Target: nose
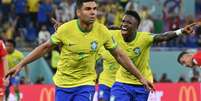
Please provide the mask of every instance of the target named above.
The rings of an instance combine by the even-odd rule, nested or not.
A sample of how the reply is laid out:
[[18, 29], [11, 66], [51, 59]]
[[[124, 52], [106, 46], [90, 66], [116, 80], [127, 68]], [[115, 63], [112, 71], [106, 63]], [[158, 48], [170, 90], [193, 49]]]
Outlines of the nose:
[[127, 23], [126, 22], [122, 22], [121, 26], [125, 26], [123, 27], [127, 26]]
[[91, 15], [96, 15], [97, 11], [93, 9], [91, 9], [90, 14]]

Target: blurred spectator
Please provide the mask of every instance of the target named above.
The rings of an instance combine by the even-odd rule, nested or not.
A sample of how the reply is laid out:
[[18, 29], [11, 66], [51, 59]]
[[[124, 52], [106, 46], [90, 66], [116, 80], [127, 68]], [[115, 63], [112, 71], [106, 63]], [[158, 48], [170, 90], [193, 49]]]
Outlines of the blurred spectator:
[[[47, 26], [43, 25], [42, 24], [41, 29], [39, 32], [38, 37], [38, 44], [41, 44], [45, 42], [50, 39], [50, 35], [51, 36], [49, 31], [47, 30]], [[51, 56], [51, 52], [49, 52], [49, 53], [44, 55], [44, 57], [46, 60], [49, 66], [50, 64], [51, 66], [50, 62]]]
[[129, 0], [119, 0], [120, 4], [122, 7], [122, 8], [126, 8], [125, 7]]
[[35, 82], [35, 84], [43, 84], [44, 80], [44, 77], [40, 76], [38, 76]]
[[200, 18], [201, 16], [201, 1], [199, 0], [195, 0], [195, 14], [197, 15], [194, 15], [198, 18]]
[[113, 8], [115, 10], [114, 13], [115, 13], [114, 24], [116, 26], [121, 26], [121, 23], [124, 12], [124, 9], [122, 7], [118, 6], [115, 8], [117, 9]]
[[180, 76], [177, 82], [187, 82], [186, 77], [186, 75], [184, 74]]
[[51, 68], [54, 75], [56, 73], [57, 65], [57, 64], [59, 60], [60, 54], [59, 47], [57, 47], [53, 49], [51, 53], [51, 66], [53, 68]]
[[127, 4], [126, 5], [125, 10], [130, 10], [139, 12], [139, 0], [129, 0]]
[[52, 12], [53, 8], [52, 7], [52, 3], [48, 0], [43, 0], [45, 1], [40, 1], [39, 4], [39, 10], [37, 16], [38, 28], [40, 29], [42, 25], [44, 25], [48, 27], [52, 25], [50, 21], [50, 19], [52, 16]]
[[159, 82], [172, 82], [168, 77], [166, 73], [163, 73], [160, 79], [159, 78]]
[[37, 35], [38, 37], [37, 32], [37, 30], [34, 26], [34, 24], [31, 20], [26, 28], [28, 30], [24, 33], [25, 41], [29, 43], [34, 43], [37, 39]]
[[11, 10], [12, 0], [1, 0], [1, 12], [3, 15], [3, 20], [4, 22], [3, 23], [7, 22], [7, 20], [8, 22], [11, 16], [11, 12], [10, 14]]
[[[6, 43], [6, 47], [8, 54], [6, 58], [8, 62], [9, 71], [12, 68], [21, 61], [24, 57], [24, 55], [19, 51], [15, 49], [16, 43], [15, 44], [14, 40], [6, 40], [5, 45]], [[10, 92], [10, 88], [13, 84], [14, 88], [14, 91], [17, 98], [17, 101], [20, 101], [20, 93], [19, 95], [20, 90], [19, 87], [20, 81], [21, 77], [20, 79], [20, 74], [16, 74], [18, 75], [14, 77], [10, 77], [9, 80], [10, 80], [9, 84], [6, 88], [6, 101], [7, 101], [7, 98]], [[27, 81], [28, 79], [28, 69], [27, 67], [25, 69], [26, 75]]]
[[106, 14], [104, 6], [101, 4], [100, 3], [97, 9], [97, 21], [102, 24], [105, 24], [106, 20], [105, 15], [106, 17]]
[[201, 44], [201, 26], [198, 26], [196, 29], [195, 34], [197, 35], [198, 39], [198, 44], [200, 48]]
[[158, 81], [156, 78], [156, 74], [153, 74], [153, 79], [154, 83], [157, 83]]
[[58, 21], [65, 22], [70, 20], [74, 18], [75, 16], [75, 5], [76, 5], [74, 1], [72, 0], [62, 0], [58, 8], [61, 9], [61, 13], [62, 13], [60, 21], [59, 19], [55, 19]]
[[2, 37], [5, 39], [13, 39], [15, 35], [15, 31], [16, 33], [15, 28], [18, 21], [16, 18], [14, 21], [5, 23], [3, 27], [4, 27], [3, 30], [4, 30], [3, 33]]
[[199, 77], [198, 76], [194, 76], [192, 77], [191, 77], [190, 81], [193, 82], [199, 82]]
[[48, 30], [47, 31], [47, 26], [46, 25], [42, 25], [41, 28], [40, 32], [39, 30], [38, 39], [38, 43], [41, 44], [45, 42], [50, 39], [50, 34]]
[[[194, 34], [190, 34], [188, 37], [184, 36], [183, 35], [184, 40], [185, 44], [184, 42], [184, 47], [189, 48], [194, 48], [198, 47], [198, 36]], [[184, 39], [184, 37], [185, 37], [185, 38]]]
[[154, 24], [149, 13], [148, 14], [148, 9], [145, 5], [142, 10], [144, 13], [142, 16], [143, 16], [142, 19], [142, 23], [141, 21], [139, 28], [137, 29], [141, 32], [153, 32], [154, 28]]
[[39, 1], [41, 0], [27, 0], [28, 11], [29, 15], [28, 13], [30, 19], [33, 23], [34, 27], [36, 27], [37, 17], [37, 16], [39, 9]]
[[65, 15], [64, 14], [64, 13], [61, 8], [62, 7], [56, 6], [54, 6], [54, 14], [56, 15], [54, 15], [57, 21], [62, 22], [63, 19], [67, 19]]
[[28, 21], [27, 16], [27, 1], [25, 0], [13, 0], [14, 3], [15, 15], [18, 20], [17, 23], [17, 27], [20, 28], [24, 28], [27, 24], [28, 22], [27, 19]]
[[105, 10], [106, 14], [106, 24], [105, 22], [106, 26], [114, 25], [115, 15], [116, 11], [116, 7], [118, 7], [111, 1], [110, 3], [109, 1], [105, 7], [107, 9]]

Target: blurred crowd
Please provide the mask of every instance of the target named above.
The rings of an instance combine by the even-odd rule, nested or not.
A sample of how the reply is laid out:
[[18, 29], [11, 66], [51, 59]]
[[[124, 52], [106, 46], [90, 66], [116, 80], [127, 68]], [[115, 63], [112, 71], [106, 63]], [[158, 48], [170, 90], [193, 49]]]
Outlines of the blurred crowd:
[[[55, 24], [51, 22], [51, 18], [55, 18], [59, 22], [63, 23], [75, 18], [76, 17], [75, 12], [76, 7], [75, 0], [0, 0], [0, 37], [3, 39], [11, 39], [16, 41], [16, 48], [21, 49], [25, 47], [29, 49], [32, 49], [39, 44], [43, 43], [50, 38], [51, 34], [53, 34], [55, 30], [53, 26]], [[140, 15], [142, 19], [141, 23], [139, 27], [139, 31], [146, 31], [151, 32], [155, 34], [159, 34], [166, 31], [172, 30], [176, 30], [186, 25], [194, 22], [196, 18], [192, 15], [184, 16], [182, 14], [182, 9], [181, 0], [154, 0], [159, 4], [147, 6], [138, 4], [140, 0], [96, 0], [99, 2], [98, 8], [98, 12], [97, 21], [104, 24], [107, 26], [115, 25], [113, 26], [120, 26], [121, 22], [122, 16], [125, 10], [133, 10], [137, 11]], [[189, 48], [196, 48], [201, 46], [201, 34], [196, 34], [201, 32], [197, 26], [197, 30], [189, 36], [185, 36], [179, 37], [167, 43], [165, 42], [159, 44], [155, 44], [154, 47], [171, 47], [184, 48], [182, 47]], [[56, 49], [46, 56], [49, 63], [55, 72], [55, 67], [56, 61], [59, 56], [58, 49]], [[162, 16], [153, 16], [157, 5], [162, 5], [161, 9], [162, 13]], [[159, 81], [163, 81], [166, 76], [167, 75], [163, 75]], [[195, 6], [196, 5], [201, 5], [201, 2], [196, 2]], [[38, 82], [42, 82], [43, 78], [39, 78]], [[172, 7], [167, 6], [173, 3]], [[201, 8], [198, 7], [197, 9], [201, 11]], [[166, 81], [171, 81], [170, 79]]]
[[[201, 81], [201, 77], [200, 73], [198, 69], [195, 68], [191, 70], [193, 71], [189, 73], [191, 74], [181, 74], [177, 81], [176, 82], [186, 83], [187, 82], [200, 82]], [[162, 73], [162, 74], [158, 80], [156, 77], [156, 75], [154, 75], [154, 82], [163, 83], [168, 83], [175, 82], [169, 78], [167, 73]]]
[[[1, 38], [8, 39], [13, 39], [18, 42], [17, 47], [23, 47], [40, 44], [49, 39], [50, 35], [54, 33], [53, 23], [51, 22], [51, 18], [55, 18], [58, 22], [65, 22], [75, 18], [75, 6], [76, 8], [75, 0], [1, 0], [0, 5], [0, 34]], [[133, 10], [137, 11], [140, 15], [142, 19], [141, 24], [138, 31], [147, 31], [155, 33], [159, 33], [170, 30], [175, 30], [186, 25], [191, 23], [195, 21], [194, 15], [182, 16], [182, 9], [181, 0], [166, 0], [162, 2], [161, 0], [156, 0], [158, 5], [152, 5], [148, 6], [143, 5], [139, 5], [139, 0], [96, 0], [99, 2], [98, 9], [98, 21], [108, 26], [113, 25], [120, 26], [122, 16], [125, 10]], [[186, 47], [195, 48], [201, 46], [201, 35], [197, 34], [193, 34], [187, 37], [186, 36], [180, 37], [168, 43], [164, 42], [153, 46], [160, 47]], [[159, 5], [163, 5], [161, 8], [162, 16], [153, 16], [156, 8]], [[170, 7], [168, 5], [172, 3], [174, 5]], [[198, 10], [201, 8], [197, 8]]]

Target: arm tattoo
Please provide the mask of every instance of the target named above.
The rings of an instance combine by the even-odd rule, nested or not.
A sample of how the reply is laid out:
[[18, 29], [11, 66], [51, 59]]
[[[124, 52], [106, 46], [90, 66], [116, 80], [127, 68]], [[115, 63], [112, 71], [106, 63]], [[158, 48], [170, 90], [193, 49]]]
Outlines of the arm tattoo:
[[163, 34], [158, 34], [154, 36], [154, 43], [158, 43], [164, 41], [168, 41], [177, 37], [179, 35], [175, 35], [177, 34], [173, 31], [168, 31], [170, 32], [161, 33]]

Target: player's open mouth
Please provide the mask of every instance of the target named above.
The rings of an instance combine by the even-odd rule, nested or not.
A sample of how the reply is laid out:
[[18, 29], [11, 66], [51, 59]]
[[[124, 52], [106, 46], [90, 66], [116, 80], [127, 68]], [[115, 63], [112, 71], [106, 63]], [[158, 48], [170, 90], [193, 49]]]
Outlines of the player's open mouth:
[[121, 26], [121, 30], [123, 31], [127, 31], [129, 29], [125, 26]]

